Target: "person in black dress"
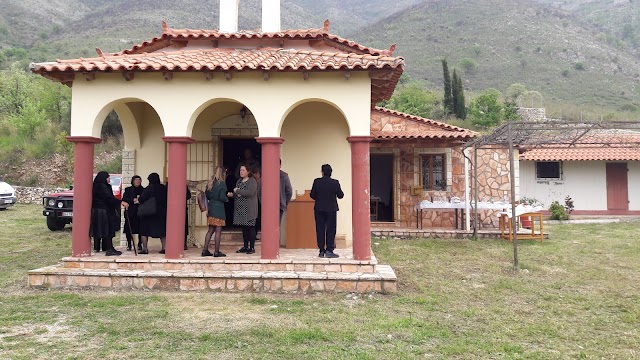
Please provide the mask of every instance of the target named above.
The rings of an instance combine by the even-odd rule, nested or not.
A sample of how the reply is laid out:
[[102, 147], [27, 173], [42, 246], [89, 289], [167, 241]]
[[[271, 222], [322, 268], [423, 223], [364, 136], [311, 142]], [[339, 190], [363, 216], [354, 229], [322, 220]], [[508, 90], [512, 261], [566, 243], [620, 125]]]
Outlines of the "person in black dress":
[[334, 253], [337, 217], [338, 206], [337, 199], [342, 199], [344, 195], [338, 180], [331, 178], [332, 170], [330, 164], [324, 164], [321, 169], [323, 177], [315, 179], [311, 190], [310, 197], [315, 200], [314, 211], [316, 226], [317, 244], [319, 248], [319, 257], [336, 258], [340, 256]]
[[115, 197], [109, 182], [110, 178], [108, 172], [102, 171], [96, 175], [93, 182], [90, 230], [90, 235], [94, 240], [94, 249], [97, 253], [102, 248], [105, 252], [105, 256], [118, 256], [123, 253], [116, 250], [113, 245], [113, 238], [120, 225], [119, 210], [122, 202]]
[[[132, 186], [125, 188], [123, 196], [123, 204], [125, 207], [125, 217], [124, 230], [127, 241], [127, 250], [131, 252], [133, 244], [133, 234], [139, 234], [139, 221], [137, 215], [137, 210], [139, 203], [138, 201], [143, 192], [144, 188], [141, 184], [142, 180], [140, 176], [136, 175], [132, 177], [131, 184]], [[142, 248], [140, 241], [138, 241], [138, 249], [141, 250]]]
[[148, 254], [148, 237], [160, 238], [162, 246], [160, 253], [165, 254], [166, 233], [167, 199], [167, 189], [165, 185], [161, 184], [159, 175], [156, 173], [151, 173], [148, 177], [149, 185], [143, 192], [139, 199], [139, 203], [142, 204], [152, 198], [156, 198], [157, 209], [154, 215], [143, 217], [139, 217], [139, 223], [140, 237], [143, 249], [139, 254]]

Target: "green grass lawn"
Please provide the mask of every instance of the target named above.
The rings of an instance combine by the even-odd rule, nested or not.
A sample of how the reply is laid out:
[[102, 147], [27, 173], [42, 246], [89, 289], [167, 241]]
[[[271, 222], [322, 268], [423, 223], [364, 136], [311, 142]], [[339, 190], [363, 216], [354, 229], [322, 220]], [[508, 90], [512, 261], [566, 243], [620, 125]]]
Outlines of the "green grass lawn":
[[78, 292], [33, 290], [26, 287], [26, 270], [55, 263], [70, 252], [70, 231], [55, 234], [47, 230], [39, 207], [19, 205], [0, 214], [0, 359], [75, 358], [104, 359], [124, 358], [315, 359], [478, 358], [640, 358], [640, 223], [622, 223], [603, 225], [566, 225], [549, 227], [550, 239], [544, 243], [521, 243], [519, 250], [521, 270], [515, 274], [512, 269], [512, 246], [504, 241], [402, 240], [374, 240], [374, 251], [381, 262], [391, 264], [399, 277], [399, 292], [395, 295], [352, 296], [348, 295], [287, 295], [154, 292]]

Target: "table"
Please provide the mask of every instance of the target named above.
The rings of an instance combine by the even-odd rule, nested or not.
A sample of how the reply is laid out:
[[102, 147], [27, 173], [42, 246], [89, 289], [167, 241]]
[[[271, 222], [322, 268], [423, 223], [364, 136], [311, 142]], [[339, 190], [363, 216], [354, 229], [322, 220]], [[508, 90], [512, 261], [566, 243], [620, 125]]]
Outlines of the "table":
[[[454, 203], [446, 202], [432, 202], [424, 200], [415, 206], [417, 219], [416, 220], [416, 228], [423, 229], [423, 211], [454, 211], [455, 223], [455, 229], [464, 229], [464, 211], [458, 211], [466, 208], [465, 202]], [[512, 206], [509, 203], [495, 202], [496, 203], [486, 202], [478, 202], [478, 210], [495, 210], [504, 211]], [[475, 209], [473, 201], [469, 206], [471, 210]], [[461, 221], [457, 221], [459, 217]]]
[[[538, 212], [525, 212], [516, 216], [521, 216], [530, 217], [532, 222], [531, 225], [531, 233], [517, 233], [517, 237], [520, 241], [520, 239], [530, 239], [543, 241], [544, 236], [543, 229], [542, 213]], [[510, 213], [505, 212], [500, 214], [500, 221], [499, 221], [501, 232], [501, 238], [510, 240], [508, 241], [513, 241], [514, 231], [512, 227], [512, 223], [510, 220], [511, 216]], [[536, 235], [536, 220], [538, 223], [538, 232]], [[517, 225], [515, 231], [517, 232]], [[516, 210], [516, 214], [518, 213]]]

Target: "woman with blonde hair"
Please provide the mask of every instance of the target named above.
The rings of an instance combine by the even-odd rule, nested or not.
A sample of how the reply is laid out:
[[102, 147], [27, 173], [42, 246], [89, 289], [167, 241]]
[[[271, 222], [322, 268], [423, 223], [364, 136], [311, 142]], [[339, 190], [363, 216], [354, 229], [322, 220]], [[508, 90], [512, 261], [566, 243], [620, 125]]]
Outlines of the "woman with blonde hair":
[[[208, 231], [205, 238], [204, 250], [202, 252], [202, 256], [226, 257], [226, 255], [220, 251], [221, 233], [222, 229], [225, 225], [225, 219], [226, 219], [224, 203], [228, 201], [226, 184], [224, 174], [225, 172], [222, 166], [217, 166], [214, 174], [209, 181], [205, 193], [207, 199], [208, 209], [207, 217]], [[210, 253], [209, 249], [211, 238], [215, 231], [214, 247], [215, 247], [214, 253]]]

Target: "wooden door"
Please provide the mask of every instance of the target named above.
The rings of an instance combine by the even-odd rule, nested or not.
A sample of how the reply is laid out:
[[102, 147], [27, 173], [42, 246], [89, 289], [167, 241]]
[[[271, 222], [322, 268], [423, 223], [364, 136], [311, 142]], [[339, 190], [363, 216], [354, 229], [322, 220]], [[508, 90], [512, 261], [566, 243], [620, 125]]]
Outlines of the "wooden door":
[[626, 163], [606, 163], [606, 170], [607, 194], [607, 204], [608, 210], [628, 210], [629, 203], [628, 196], [628, 172]]

